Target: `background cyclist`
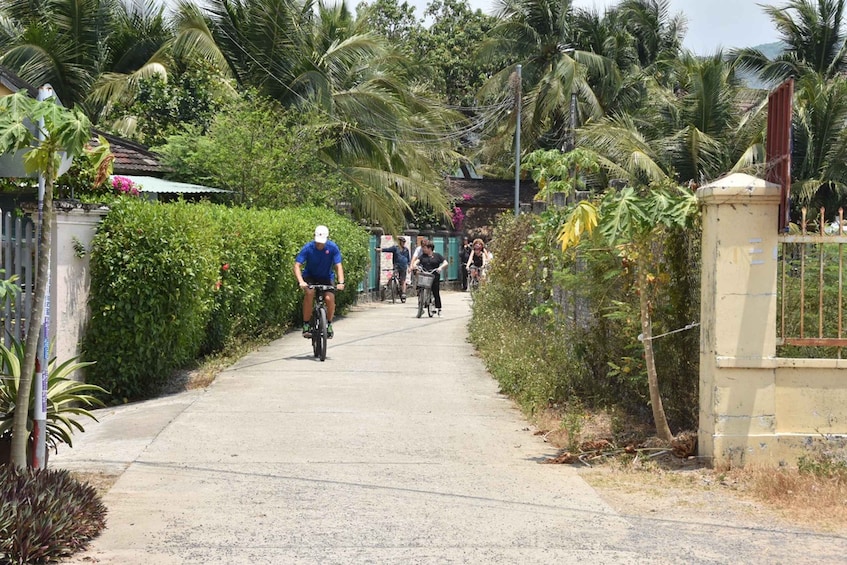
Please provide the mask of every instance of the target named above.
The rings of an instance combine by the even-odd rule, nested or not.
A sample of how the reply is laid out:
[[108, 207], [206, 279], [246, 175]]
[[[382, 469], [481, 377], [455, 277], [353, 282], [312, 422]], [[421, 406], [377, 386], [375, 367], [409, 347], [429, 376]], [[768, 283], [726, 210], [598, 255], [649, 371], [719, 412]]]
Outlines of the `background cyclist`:
[[431, 241], [425, 240], [422, 244], [422, 252], [420, 256], [413, 259], [412, 266], [413, 270], [419, 266], [427, 272], [434, 271], [434, 278], [431, 290], [433, 295], [435, 305], [439, 315], [441, 314], [441, 309], [442, 305], [440, 295], [440, 273], [448, 267], [448, 262], [442, 255], [434, 252], [434, 245]]
[[401, 235], [397, 238], [399, 244], [388, 247], [376, 247], [376, 250], [388, 253], [392, 253], [393, 257], [393, 264], [398, 273], [398, 277], [400, 281], [400, 297], [403, 302], [406, 298], [406, 278], [407, 272], [411, 259], [411, 254], [410, 249], [406, 246], [407, 238]]
[[485, 249], [485, 245], [482, 239], [478, 238], [473, 241], [472, 251], [467, 261], [466, 266], [468, 269], [471, 277], [478, 280], [483, 276], [484, 276], [485, 270], [491, 258], [489, 252]]
[[[303, 337], [311, 337], [311, 329], [310, 321], [315, 293], [314, 289], [307, 288], [309, 284], [332, 285], [335, 277], [332, 271], [334, 266], [337, 276], [337, 290], [344, 290], [344, 276], [341, 253], [339, 247], [332, 241], [328, 239], [329, 231], [326, 226], [320, 225], [315, 228], [314, 240], [305, 244], [295, 258], [294, 272], [299, 285], [305, 292], [302, 311], [303, 317]], [[335, 308], [335, 297], [333, 291], [327, 291], [324, 296], [327, 309], [327, 333], [329, 338], [333, 338], [333, 328], [332, 324]]]

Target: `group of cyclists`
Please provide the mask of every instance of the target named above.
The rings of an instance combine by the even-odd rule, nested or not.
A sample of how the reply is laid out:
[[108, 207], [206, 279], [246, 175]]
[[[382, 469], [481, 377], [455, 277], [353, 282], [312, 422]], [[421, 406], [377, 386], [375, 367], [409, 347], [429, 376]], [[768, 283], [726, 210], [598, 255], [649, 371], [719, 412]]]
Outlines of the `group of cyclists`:
[[[320, 225], [315, 228], [314, 238], [303, 246], [295, 258], [294, 271], [298, 284], [305, 293], [302, 307], [303, 321], [302, 332], [304, 337], [310, 338], [312, 331], [310, 322], [315, 293], [312, 285], [332, 285], [339, 290], [344, 290], [344, 273], [341, 253], [337, 244], [329, 239], [329, 231], [326, 226]], [[413, 253], [408, 246], [406, 236], [399, 236], [397, 245], [375, 248], [379, 251], [392, 253], [394, 264], [401, 282], [401, 300], [405, 301], [407, 271], [415, 272], [419, 269], [435, 275], [432, 286], [432, 294], [439, 316], [442, 306], [440, 291], [440, 275], [449, 265], [448, 260], [435, 251], [433, 241], [423, 239]], [[482, 239], [476, 238], [471, 245], [465, 236], [460, 253], [463, 290], [467, 290], [469, 282], [481, 280], [492, 257]], [[331, 339], [333, 334], [332, 322], [335, 310], [334, 292], [330, 290], [325, 293], [327, 316], [327, 337]]]

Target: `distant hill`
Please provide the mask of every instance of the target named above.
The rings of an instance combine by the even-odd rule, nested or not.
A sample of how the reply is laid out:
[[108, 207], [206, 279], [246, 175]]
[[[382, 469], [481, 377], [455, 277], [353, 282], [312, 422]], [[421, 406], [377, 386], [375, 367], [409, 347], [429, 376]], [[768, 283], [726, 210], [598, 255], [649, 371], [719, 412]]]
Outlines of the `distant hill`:
[[[752, 49], [759, 51], [768, 58], [772, 60], [781, 54], [786, 49], [786, 44], [780, 41], [753, 46]], [[738, 75], [746, 84], [749, 88], [758, 89], [768, 89], [773, 88], [776, 84], [767, 84], [760, 80], [754, 73], [747, 72], [743, 72]]]
[[752, 48], [760, 51], [771, 60], [781, 54], [786, 48], [786, 44], [781, 41], [769, 43], [755, 46]]

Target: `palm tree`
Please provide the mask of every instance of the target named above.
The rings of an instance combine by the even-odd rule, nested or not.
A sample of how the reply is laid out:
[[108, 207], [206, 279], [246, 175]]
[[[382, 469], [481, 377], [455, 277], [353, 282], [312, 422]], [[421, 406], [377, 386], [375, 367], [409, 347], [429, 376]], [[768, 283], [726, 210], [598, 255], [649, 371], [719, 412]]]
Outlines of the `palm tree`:
[[838, 207], [847, 193], [847, 128], [847, 79], [839, 77], [829, 80], [817, 75], [806, 75], [798, 80], [796, 89], [792, 162], [792, 194], [797, 207], [811, 206], [817, 195], [820, 204], [826, 204], [828, 217], [835, 216]]
[[[527, 152], [540, 148], [564, 147], [569, 137], [571, 120], [571, 96], [573, 92], [579, 97], [580, 113], [590, 118], [598, 118], [604, 114], [605, 109], [589, 82], [590, 75], [618, 78], [618, 72], [611, 60], [594, 53], [577, 49], [572, 23], [574, 15], [572, 0], [500, 0], [496, 5], [496, 17], [500, 20], [491, 31], [479, 54], [482, 58], [501, 57], [513, 62], [494, 75], [481, 90], [481, 99], [497, 93], [511, 93], [512, 79], [516, 64], [522, 64], [524, 97], [522, 107], [521, 137]], [[495, 145], [503, 147], [514, 131], [515, 125], [513, 121], [491, 140]]]
[[[844, 76], [847, 66], [847, 35], [844, 28], [845, 0], [791, 0], [784, 8], [766, 7], [767, 12], [774, 23], [787, 49], [771, 61], [758, 51], [747, 49], [732, 53], [740, 67], [756, 71], [762, 79], [773, 83], [795, 76], [794, 121], [794, 133], [792, 157], [792, 198], [795, 208], [811, 205], [816, 200], [827, 205], [827, 215], [833, 215], [847, 194], [847, 172], [843, 163], [847, 154], [845, 128], [847, 117], [844, 98], [847, 93]], [[814, 204], [812, 216], [818, 213]]]
[[685, 52], [668, 70], [668, 78], [673, 86], [667, 87], [654, 78], [648, 81], [648, 93], [645, 104], [635, 113], [612, 115], [589, 125], [579, 132], [581, 145], [594, 150], [600, 157], [600, 161], [612, 177], [622, 178], [637, 186], [669, 178], [681, 182], [704, 183], [729, 171], [751, 166], [762, 161], [763, 116], [759, 105], [746, 112], [741, 106], [739, 96], [744, 92], [731, 65], [727, 63], [720, 51], [709, 57], [699, 58]]
[[445, 163], [456, 161], [449, 136], [459, 116], [444, 109], [415, 90], [407, 72], [410, 63], [383, 38], [365, 31], [342, 3], [333, 6], [288, 0], [213, 0], [203, 13], [186, 3], [181, 6], [174, 49], [177, 56], [197, 55], [226, 65], [241, 86], [254, 88], [291, 108], [317, 111], [338, 141], [319, 156], [359, 188], [353, 204], [355, 213], [393, 228], [400, 227], [409, 199], [415, 199], [445, 214], [447, 206], [441, 175]]
[[137, 0], [127, 3], [110, 0], [59, 0], [45, 1], [13, 0], [1, 11], [6, 23], [0, 29], [0, 63], [9, 67], [25, 80], [36, 85], [50, 83], [61, 100], [68, 106], [81, 106], [91, 119], [96, 119], [105, 104], [124, 93], [140, 78], [166, 72], [166, 60], [162, 50], [171, 35], [164, 18], [164, 8], [153, 0]]
[[666, 61], [674, 59], [681, 50], [683, 38], [686, 30], [686, 19], [682, 14], [670, 15], [670, 0], [624, 0], [617, 6], [625, 29], [633, 36], [639, 65], [644, 69]]
[[844, 30], [844, 20], [845, 0], [790, 0], [784, 7], [766, 6], [765, 10], [773, 22], [786, 49], [771, 61], [761, 51], [749, 48], [732, 51], [732, 55], [743, 68], [757, 72], [762, 79], [770, 83], [777, 83], [792, 76], [799, 77], [808, 74], [815, 74], [828, 80], [836, 76], [847, 68], [847, 37]]

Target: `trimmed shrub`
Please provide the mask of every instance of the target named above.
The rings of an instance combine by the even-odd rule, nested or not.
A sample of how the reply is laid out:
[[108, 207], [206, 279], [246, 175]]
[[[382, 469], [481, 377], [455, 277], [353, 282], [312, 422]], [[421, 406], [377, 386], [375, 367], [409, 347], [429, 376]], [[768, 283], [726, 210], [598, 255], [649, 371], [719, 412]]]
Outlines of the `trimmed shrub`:
[[87, 380], [110, 391], [113, 397], [125, 400], [149, 396], [162, 385], [173, 370], [194, 359], [199, 352], [212, 306], [212, 292], [218, 273], [219, 239], [207, 207], [181, 202], [163, 205], [140, 201], [123, 201], [113, 208], [104, 220], [93, 242], [91, 261], [90, 322], [83, 341], [84, 358], [97, 363], [87, 371]]
[[307, 207], [287, 210], [257, 210], [180, 202], [165, 204], [137, 201], [119, 203], [107, 216], [94, 239], [91, 256], [90, 321], [83, 342], [84, 358], [97, 362], [86, 373], [87, 380], [111, 391], [113, 400], [121, 402], [148, 397], [158, 392], [174, 370], [190, 365], [201, 355], [220, 351], [235, 340], [252, 338], [269, 331], [278, 331], [299, 322], [302, 296], [293, 273], [294, 258], [304, 243], [312, 240], [316, 224], [325, 224], [342, 251], [347, 289], [338, 295], [339, 309], [355, 300], [357, 285], [364, 275], [368, 258], [368, 234], [359, 226], [328, 209]]
[[10, 465], [0, 465], [0, 563], [41, 563], [52, 562], [71, 555], [85, 547], [89, 541], [100, 533], [105, 525], [106, 509], [95, 489], [74, 479], [66, 470], [32, 469], [19, 469]]

